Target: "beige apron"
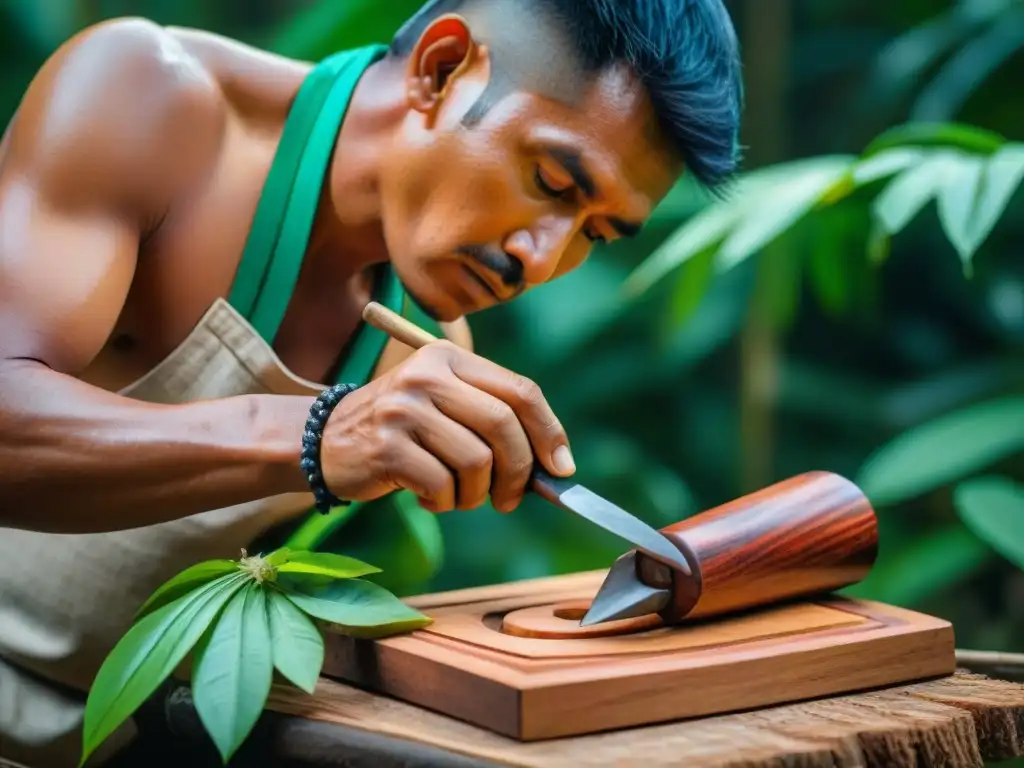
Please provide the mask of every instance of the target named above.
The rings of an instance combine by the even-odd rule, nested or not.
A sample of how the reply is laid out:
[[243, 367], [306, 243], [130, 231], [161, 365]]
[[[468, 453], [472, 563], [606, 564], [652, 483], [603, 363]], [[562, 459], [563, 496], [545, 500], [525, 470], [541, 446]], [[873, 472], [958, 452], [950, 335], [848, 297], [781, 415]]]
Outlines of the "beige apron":
[[[134, 613], [163, 582], [196, 562], [216, 558], [238, 558], [241, 549], [280, 524], [312, 511], [313, 494], [296, 492], [139, 529], [91, 535], [59, 535], [0, 529], [0, 757], [40, 768], [76, 766], [81, 752], [81, 722], [85, 693], [106, 656], [130, 626]], [[259, 393], [316, 396], [324, 387], [288, 372], [266, 341], [274, 338], [292, 294], [308, 242], [319, 195], [350, 96], [366, 66], [385, 55], [386, 46], [374, 45], [330, 55], [311, 70], [295, 99], [264, 187], [229, 297], [215, 302], [185, 341], [157, 367], [120, 393], [137, 400], [173, 404]], [[355, 337], [339, 377], [364, 384], [412, 352], [373, 328], [364, 328]], [[386, 264], [373, 296], [396, 311], [404, 305], [404, 288]], [[132, 723], [110, 737], [91, 763], [95, 765], [133, 736]], [[471, 346], [465, 322], [441, 328], [452, 341]], [[46, 680], [69, 687], [67, 694]]]
[[[0, 758], [19, 761], [35, 768], [59, 768], [76, 765], [81, 753], [81, 719], [85, 697], [66, 694], [37, 682], [24, 669], [82, 692], [87, 690], [104, 658], [128, 629], [135, 611], [168, 578], [201, 560], [238, 557], [241, 549], [272, 527], [310, 511], [313, 501], [310, 493], [293, 493], [212, 511], [148, 527], [111, 533], [63, 535], [0, 529]], [[158, 366], [119, 394], [156, 403], [179, 403], [257, 393], [316, 396], [324, 387], [291, 374], [250, 324], [228, 302], [218, 299], [184, 342]], [[102, 763], [114, 749], [124, 746], [135, 732], [130, 723], [111, 738], [90, 765]], [[394, 365], [409, 352], [389, 344], [375, 371], [374, 377]], [[446, 336], [468, 345], [464, 325], [445, 329]]]

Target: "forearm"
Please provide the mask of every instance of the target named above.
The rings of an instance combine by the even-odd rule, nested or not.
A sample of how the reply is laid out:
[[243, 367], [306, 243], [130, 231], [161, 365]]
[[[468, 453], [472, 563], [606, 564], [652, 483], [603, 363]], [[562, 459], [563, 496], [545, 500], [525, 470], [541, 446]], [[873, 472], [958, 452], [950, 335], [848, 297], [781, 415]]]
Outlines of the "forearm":
[[154, 405], [109, 393], [35, 363], [0, 363], [0, 526], [55, 532], [100, 532], [144, 526], [286, 492], [307, 490], [298, 466], [302, 434], [311, 398], [257, 394], [181, 405]]

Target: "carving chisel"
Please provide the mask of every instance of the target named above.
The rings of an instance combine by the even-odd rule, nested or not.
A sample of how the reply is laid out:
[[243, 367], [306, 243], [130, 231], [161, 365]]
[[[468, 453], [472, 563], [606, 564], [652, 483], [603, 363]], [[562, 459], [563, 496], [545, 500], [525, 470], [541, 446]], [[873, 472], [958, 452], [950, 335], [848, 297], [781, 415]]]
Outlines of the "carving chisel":
[[[663, 535], [639, 519], [573, 480], [551, 475], [535, 461], [528, 488], [548, 501], [583, 518], [628, 542], [654, 560], [688, 573], [690, 567], [682, 553]], [[362, 315], [366, 322], [415, 350], [439, 339], [427, 331], [376, 302], [369, 302]]]

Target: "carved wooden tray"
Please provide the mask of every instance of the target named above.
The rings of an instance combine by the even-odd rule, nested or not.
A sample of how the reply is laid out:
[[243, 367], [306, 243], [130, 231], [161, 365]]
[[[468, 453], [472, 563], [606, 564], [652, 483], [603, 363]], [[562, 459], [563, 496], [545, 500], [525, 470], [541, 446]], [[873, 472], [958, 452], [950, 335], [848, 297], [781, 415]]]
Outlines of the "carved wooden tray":
[[[407, 601], [435, 619], [433, 625], [414, 633], [376, 641], [359, 641], [329, 632], [323, 674], [436, 711], [526, 742], [768, 706], [951, 674], [955, 668], [953, 628], [947, 621], [880, 603], [833, 596], [672, 627], [615, 627], [621, 634], [581, 636], [574, 606], [596, 594], [606, 570], [413, 597]], [[558, 637], [527, 637], [502, 631], [502, 621]]]

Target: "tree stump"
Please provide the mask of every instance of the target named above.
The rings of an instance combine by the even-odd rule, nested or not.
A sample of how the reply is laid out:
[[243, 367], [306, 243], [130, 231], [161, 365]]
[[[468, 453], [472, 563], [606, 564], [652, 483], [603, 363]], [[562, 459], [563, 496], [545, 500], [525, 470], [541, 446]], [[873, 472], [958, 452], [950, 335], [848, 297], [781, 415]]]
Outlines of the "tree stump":
[[[419, 746], [435, 754], [448, 754], [459, 764], [547, 767], [552, 766], [715, 766], [826, 768], [872, 766], [891, 768], [969, 767], [1024, 754], [1024, 685], [962, 670], [946, 678], [874, 691], [747, 712], [565, 739], [524, 743], [388, 698], [324, 679], [312, 697], [290, 687], [276, 686], [267, 705], [269, 711], [340, 727], [339, 733], [356, 731], [378, 738]], [[282, 730], [273, 741], [289, 755], [274, 754], [307, 765], [321, 764], [301, 761], [304, 740], [290, 739]], [[329, 727], [317, 732], [317, 740], [329, 739]], [[334, 749], [344, 751], [343, 742]]]

